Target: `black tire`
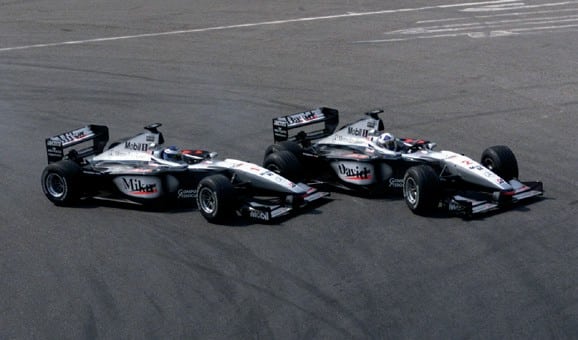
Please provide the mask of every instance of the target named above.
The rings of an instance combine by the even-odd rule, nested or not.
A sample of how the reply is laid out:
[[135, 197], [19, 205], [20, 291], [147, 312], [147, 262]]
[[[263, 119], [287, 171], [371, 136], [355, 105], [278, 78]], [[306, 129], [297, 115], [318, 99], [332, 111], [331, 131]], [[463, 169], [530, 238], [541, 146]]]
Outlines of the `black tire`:
[[197, 207], [204, 218], [211, 223], [221, 222], [231, 217], [234, 211], [234, 199], [235, 201], [234, 189], [229, 179], [223, 175], [218, 174], [206, 177], [201, 180], [197, 188]]
[[304, 174], [303, 166], [297, 157], [292, 152], [285, 150], [276, 152], [270, 153], [265, 159], [263, 167], [272, 171], [294, 182], [300, 182], [303, 180]]
[[294, 154], [298, 159], [300, 158], [303, 151], [302, 146], [297, 143], [293, 141], [283, 141], [278, 143], [270, 145], [266, 150], [265, 153], [264, 159], [265, 159], [271, 154], [275, 152], [284, 151], [288, 151]]
[[43, 191], [47, 198], [56, 205], [63, 206], [68, 206], [73, 205], [79, 201], [81, 191], [79, 186], [82, 172], [80, 165], [70, 160], [63, 160], [58, 162], [50, 164], [44, 168], [41, 178], [41, 183]]
[[509, 181], [514, 178], [518, 178], [518, 164], [515, 156], [509, 147], [502, 145], [490, 147], [483, 151], [481, 158], [481, 164], [505, 180]]
[[440, 200], [440, 191], [441, 187], [439, 177], [435, 170], [431, 167], [426, 165], [419, 165], [409, 168], [405, 173], [403, 185], [403, 196], [406, 203], [412, 212], [421, 215], [426, 215], [431, 213], [438, 207]]

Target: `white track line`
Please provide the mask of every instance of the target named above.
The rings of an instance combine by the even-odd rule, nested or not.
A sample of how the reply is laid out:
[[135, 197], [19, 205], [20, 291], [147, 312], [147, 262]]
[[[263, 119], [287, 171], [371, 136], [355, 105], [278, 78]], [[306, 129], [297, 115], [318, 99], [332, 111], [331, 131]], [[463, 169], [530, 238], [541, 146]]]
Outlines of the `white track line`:
[[193, 29], [131, 35], [80, 40], [18, 46], [0, 48], [0, 52], [7, 52], [21, 50], [78, 45], [93, 43], [153, 37], [157, 37], [215, 31], [273, 25], [278, 25], [291, 23], [317, 21], [354, 17], [358, 17], [385, 14], [401, 13], [406, 12], [414, 12], [426, 10], [472, 6], [485, 5], [496, 5], [512, 3], [517, 0], [497, 0], [493, 1], [487, 1], [440, 5], [411, 8], [388, 10], [365, 12], [352, 12], [344, 14], [301, 18], [253, 23], [212, 27]]
[[577, 15], [554, 17], [544, 17], [521, 19], [516, 19], [496, 21], [477, 22], [442, 25], [425, 27], [418, 27], [387, 32], [385, 34], [391, 35], [396, 34], [412, 34], [437, 33], [447, 31], [453, 31], [473, 29], [486, 29], [496, 27], [500, 27], [515, 24], [519, 26], [550, 24], [578, 21], [578, 13]]
[[578, 24], [569, 24], [567, 25], [557, 25], [541, 26], [525, 28], [514, 28], [503, 30], [493, 30], [489, 32], [479, 31], [458, 32], [441, 34], [429, 34], [421, 35], [417, 34], [407, 37], [361, 41], [357, 41], [354, 43], [365, 44], [400, 42], [415, 40], [425, 40], [443, 38], [470, 37], [471, 38], [484, 38], [501, 37], [536, 33], [539, 32], [561, 32], [578, 31]]
[[565, 13], [568, 12], [578, 12], [578, 7], [574, 8], [551, 10], [536, 11], [520, 12], [502, 13], [498, 14], [486, 15], [480, 15], [472, 17], [471, 16], [465, 17], [457, 17], [440, 19], [422, 20], [416, 22], [416, 24], [443, 23], [442, 22], [471, 20], [473, 18], [478, 19], [482, 19], [504, 17], [510, 17], [529, 16], [541, 14]]

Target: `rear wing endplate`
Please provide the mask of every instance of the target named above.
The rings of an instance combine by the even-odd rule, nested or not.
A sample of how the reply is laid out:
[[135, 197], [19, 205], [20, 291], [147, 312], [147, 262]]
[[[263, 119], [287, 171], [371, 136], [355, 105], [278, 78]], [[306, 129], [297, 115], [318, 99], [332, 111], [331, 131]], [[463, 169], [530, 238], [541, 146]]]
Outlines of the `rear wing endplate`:
[[[52, 137], [46, 138], [46, 147], [48, 163], [60, 161], [66, 157], [75, 160], [80, 160], [92, 155], [102, 153], [109, 139], [108, 127], [99, 125], [87, 125], [87, 126], [57, 135]], [[89, 141], [93, 141], [91, 145], [80, 148], [72, 148], [78, 145]]]
[[[325, 137], [331, 135], [337, 127], [339, 122], [338, 115], [338, 110], [326, 107], [322, 107], [310, 111], [297, 113], [290, 115], [279, 117], [273, 119], [273, 125], [274, 141], [279, 142], [289, 140], [299, 142], [307, 142]], [[308, 126], [308, 131], [302, 130], [296, 133], [290, 133], [290, 131]], [[323, 125], [319, 127], [313, 125]]]

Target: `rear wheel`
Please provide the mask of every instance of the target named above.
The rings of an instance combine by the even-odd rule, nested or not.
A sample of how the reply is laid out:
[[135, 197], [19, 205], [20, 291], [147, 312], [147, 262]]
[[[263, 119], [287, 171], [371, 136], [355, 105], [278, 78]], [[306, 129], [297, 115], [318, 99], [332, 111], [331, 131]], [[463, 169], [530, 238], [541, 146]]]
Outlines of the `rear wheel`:
[[403, 188], [403, 197], [408, 207], [416, 214], [425, 215], [431, 213], [438, 206], [440, 199], [440, 194], [439, 194], [441, 187], [438, 175], [432, 167], [425, 165], [418, 165], [408, 169], [404, 177]]
[[502, 178], [508, 181], [518, 177], [518, 166], [516, 158], [514, 154], [509, 147], [502, 145], [488, 147], [482, 154], [481, 159], [481, 164]]
[[56, 205], [66, 206], [67, 205], [72, 205], [78, 202], [80, 195], [79, 183], [82, 170], [78, 164], [70, 160], [64, 160], [50, 164], [43, 171], [41, 178], [42, 189], [47, 198]]
[[211, 223], [220, 222], [232, 216], [234, 209], [234, 190], [232, 185], [228, 178], [223, 175], [211, 175], [201, 180], [197, 188], [197, 205], [203, 217]]
[[284, 151], [288, 151], [292, 153], [298, 158], [299, 158], [303, 150], [301, 146], [297, 143], [293, 141], [283, 141], [278, 143], [270, 145], [266, 150], [265, 153], [265, 158], [266, 160], [267, 156], [275, 152]]
[[303, 167], [301, 163], [297, 157], [292, 152], [285, 150], [276, 152], [270, 153], [265, 159], [263, 167], [264, 167], [294, 182], [299, 182], [303, 180], [304, 174]]

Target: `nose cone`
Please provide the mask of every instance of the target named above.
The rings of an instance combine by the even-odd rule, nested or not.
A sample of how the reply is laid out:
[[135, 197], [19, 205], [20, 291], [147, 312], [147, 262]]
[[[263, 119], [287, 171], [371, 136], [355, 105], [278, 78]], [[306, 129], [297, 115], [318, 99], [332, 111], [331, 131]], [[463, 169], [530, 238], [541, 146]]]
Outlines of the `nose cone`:
[[513, 190], [513, 187], [506, 181], [484, 166], [468, 157], [451, 152], [443, 152], [446, 156], [445, 161], [448, 167], [447, 169], [454, 174], [459, 176], [465, 181], [495, 190], [507, 192], [508, 191]]

